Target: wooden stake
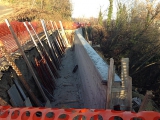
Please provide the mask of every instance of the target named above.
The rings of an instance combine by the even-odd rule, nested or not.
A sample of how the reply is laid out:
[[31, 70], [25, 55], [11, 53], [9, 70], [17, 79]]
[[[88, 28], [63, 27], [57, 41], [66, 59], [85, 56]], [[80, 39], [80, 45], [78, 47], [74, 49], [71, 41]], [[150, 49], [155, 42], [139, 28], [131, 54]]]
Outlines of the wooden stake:
[[107, 88], [107, 96], [106, 105], [106, 109], [110, 109], [111, 97], [111, 93], [112, 83], [114, 80], [113, 76], [114, 68], [114, 62], [113, 58], [110, 58], [110, 64], [108, 74]]
[[146, 106], [148, 103], [150, 98], [153, 96], [152, 91], [147, 91], [144, 97], [138, 112], [143, 111], [144, 111]]
[[128, 98], [127, 96], [128, 102], [128, 106], [129, 106], [128, 110], [132, 111], [132, 77], [128, 76], [128, 92], [127, 90]]

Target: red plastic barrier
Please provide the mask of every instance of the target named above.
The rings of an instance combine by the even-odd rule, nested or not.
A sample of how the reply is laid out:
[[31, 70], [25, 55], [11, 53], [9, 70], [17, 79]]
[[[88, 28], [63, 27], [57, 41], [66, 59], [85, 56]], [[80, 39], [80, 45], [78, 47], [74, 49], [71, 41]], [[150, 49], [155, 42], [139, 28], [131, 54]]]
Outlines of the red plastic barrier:
[[119, 117], [123, 120], [133, 120], [133, 118], [140, 118], [143, 120], [159, 120], [160, 118], [160, 113], [151, 111], [145, 111], [137, 113], [135, 113], [127, 111], [119, 111], [107, 110], [99, 109], [101, 110], [95, 109], [72, 109], [74, 108], [66, 109], [48, 108], [36, 108], [32, 107], [18, 108], [12, 108], [9, 106], [0, 106], [0, 120], [72, 120], [77, 118], [77, 120], [91, 120], [89, 119], [93, 118], [93, 120], [103, 119], [104, 120], [114, 120], [115, 117]]

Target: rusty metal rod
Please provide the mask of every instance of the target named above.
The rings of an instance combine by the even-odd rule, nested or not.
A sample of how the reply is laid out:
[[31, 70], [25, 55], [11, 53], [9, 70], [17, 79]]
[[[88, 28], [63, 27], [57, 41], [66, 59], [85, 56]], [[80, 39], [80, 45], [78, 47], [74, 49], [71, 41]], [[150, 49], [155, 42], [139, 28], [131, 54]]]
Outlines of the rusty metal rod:
[[12, 27], [7, 19], [5, 19], [5, 21], [14, 39], [17, 45], [18, 46], [21, 53], [22, 54], [25, 61], [34, 79], [43, 97], [46, 102], [48, 99], [45, 94], [42, 88], [41, 87], [40, 83], [39, 83], [38, 79], [35, 74], [30, 63], [27, 58], [24, 52], [22, 47], [21, 46], [17, 37], [14, 32], [13, 28]]

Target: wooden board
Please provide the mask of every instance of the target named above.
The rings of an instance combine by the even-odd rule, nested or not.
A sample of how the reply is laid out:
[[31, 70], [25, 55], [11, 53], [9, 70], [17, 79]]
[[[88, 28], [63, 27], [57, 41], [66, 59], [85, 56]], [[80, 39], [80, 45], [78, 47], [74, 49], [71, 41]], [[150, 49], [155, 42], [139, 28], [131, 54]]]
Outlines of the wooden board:
[[114, 74], [113, 76], [114, 72], [113, 74], [114, 70], [114, 61], [112, 57], [110, 60], [110, 64], [108, 74], [107, 88], [107, 96], [106, 100], [107, 98], [106, 103], [106, 109], [110, 109], [111, 97], [111, 93], [112, 83], [114, 80], [114, 76], [113, 78]]

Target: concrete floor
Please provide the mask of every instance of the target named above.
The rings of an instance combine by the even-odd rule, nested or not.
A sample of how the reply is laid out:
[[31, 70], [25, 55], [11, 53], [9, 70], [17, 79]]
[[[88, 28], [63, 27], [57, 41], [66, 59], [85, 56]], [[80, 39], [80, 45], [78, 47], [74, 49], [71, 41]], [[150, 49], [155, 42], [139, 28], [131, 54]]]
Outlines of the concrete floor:
[[61, 77], [62, 78], [57, 79], [57, 82], [56, 80], [57, 85], [56, 89], [54, 91], [54, 97], [55, 101], [51, 103], [53, 108], [83, 108], [83, 104], [81, 94], [81, 82], [78, 76], [78, 68], [77, 71], [74, 73], [72, 73], [73, 70], [76, 64], [76, 63], [74, 55], [74, 51], [72, 51], [70, 47], [68, 48], [67, 48], [63, 58], [62, 59], [61, 67], [59, 73]]

